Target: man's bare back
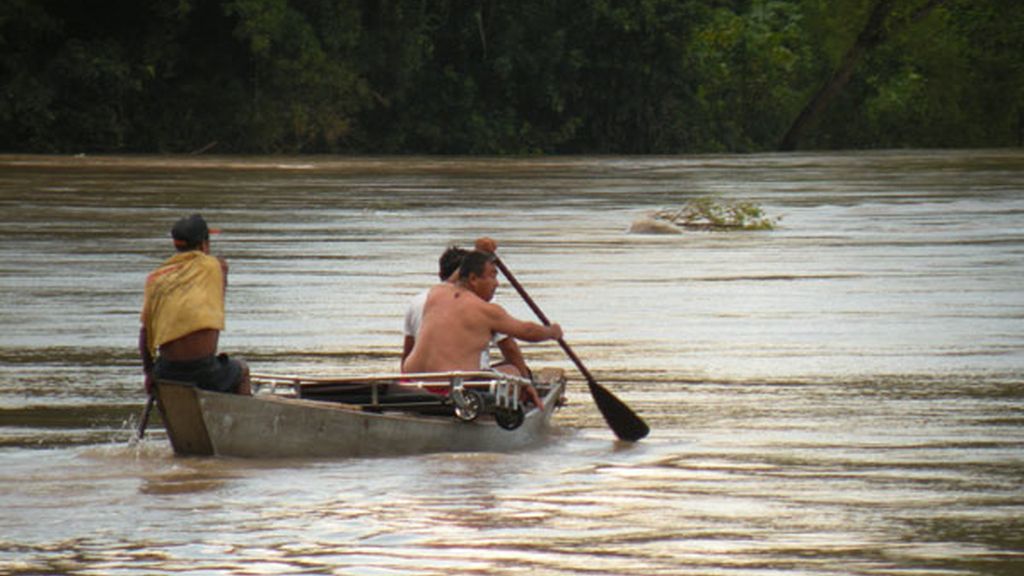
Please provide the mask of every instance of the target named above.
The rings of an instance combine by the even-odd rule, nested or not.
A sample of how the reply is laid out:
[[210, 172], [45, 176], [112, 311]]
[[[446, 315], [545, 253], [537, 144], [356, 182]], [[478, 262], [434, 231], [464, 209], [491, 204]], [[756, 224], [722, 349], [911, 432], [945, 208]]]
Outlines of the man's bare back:
[[480, 364], [480, 353], [489, 343], [491, 335], [490, 323], [484, 308], [490, 305], [465, 288], [445, 283], [436, 286], [430, 290], [424, 308], [423, 321], [417, 342], [404, 366], [406, 372], [429, 372], [454, 370], [465, 371], [479, 370]]
[[426, 300], [419, 336], [411, 353], [403, 365], [403, 372], [478, 371], [480, 354], [489, 343], [493, 332], [501, 332], [524, 341], [535, 342], [561, 338], [562, 330], [556, 323], [550, 326], [517, 320], [499, 306], [489, 302], [497, 286], [497, 270], [491, 258], [477, 257], [478, 263], [468, 263], [466, 273], [461, 273], [458, 284], [443, 283], [432, 288]]

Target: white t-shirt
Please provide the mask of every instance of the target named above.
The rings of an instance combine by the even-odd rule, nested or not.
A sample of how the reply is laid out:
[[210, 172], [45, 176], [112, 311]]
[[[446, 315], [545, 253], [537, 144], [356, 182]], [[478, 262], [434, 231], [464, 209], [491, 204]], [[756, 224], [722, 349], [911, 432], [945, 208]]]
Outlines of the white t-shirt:
[[[422, 323], [423, 311], [430, 289], [427, 289], [412, 298], [405, 314], [404, 325], [404, 335], [417, 338]], [[489, 346], [482, 351], [480, 365], [482, 369], [489, 369], [490, 365]], [[490, 344], [495, 345], [509, 336], [500, 333], [493, 333]]]
[[404, 327], [404, 335], [415, 338], [418, 334], [422, 319], [423, 311], [427, 297], [429, 293], [429, 289], [418, 294], [412, 298], [405, 314]]

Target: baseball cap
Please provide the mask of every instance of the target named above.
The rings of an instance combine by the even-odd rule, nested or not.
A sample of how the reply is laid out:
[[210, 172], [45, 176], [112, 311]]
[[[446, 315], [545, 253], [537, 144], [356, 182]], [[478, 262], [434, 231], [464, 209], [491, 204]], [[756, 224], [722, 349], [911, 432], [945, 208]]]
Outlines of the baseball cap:
[[196, 246], [202, 242], [209, 239], [210, 234], [218, 234], [220, 230], [210, 229], [205, 220], [200, 214], [196, 213], [180, 219], [172, 226], [171, 235], [176, 247], [187, 247]]

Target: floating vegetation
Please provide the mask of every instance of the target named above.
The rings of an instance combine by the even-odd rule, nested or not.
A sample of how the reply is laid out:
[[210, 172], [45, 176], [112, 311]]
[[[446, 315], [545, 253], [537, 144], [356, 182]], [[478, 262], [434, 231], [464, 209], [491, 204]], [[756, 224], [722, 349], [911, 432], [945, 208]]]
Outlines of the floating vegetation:
[[692, 200], [679, 209], [665, 209], [654, 212], [633, 222], [629, 231], [633, 233], [656, 234], [677, 234], [687, 230], [703, 230], [707, 231], [728, 230], [773, 230], [780, 219], [767, 216], [759, 205], [745, 201], [730, 201], [704, 197]]

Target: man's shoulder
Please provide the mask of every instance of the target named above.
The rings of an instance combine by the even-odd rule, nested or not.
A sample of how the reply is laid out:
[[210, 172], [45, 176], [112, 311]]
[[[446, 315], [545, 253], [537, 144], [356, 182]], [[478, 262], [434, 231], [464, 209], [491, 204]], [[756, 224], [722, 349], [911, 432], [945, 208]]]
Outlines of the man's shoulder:
[[203, 253], [199, 251], [190, 251], [188, 252], [180, 252], [175, 254], [166, 260], [155, 270], [150, 273], [147, 278], [147, 282], [153, 281], [172, 273], [180, 270], [193, 269], [204, 269], [208, 270], [212, 273], [221, 274], [223, 270], [220, 259], [214, 256]]
[[190, 251], [178, 252], [169, 257], [162, 263], [161, 267], [171, 266], [194, 265], [213, 265], [220, 266], [220, 259], [215, 256], [205, 253], [199, 250], [188, 250]]
[[446, 300], [442, 294], [454, 288], [449, 284], [441, 283], [433, 286], [413, 297], [410, 302], [407, 312], [422, 314], [425, 309], [439, 306], [446, 305]]
[[484, 311], [489, 315], [493, 317], [500, 316], [507, 316], [508, 314], [506, 310], [500, 305], [493, 302], [489, 302], [479, 298], [476, 298], [474, 304], [478, 308]]
[[217, 257], [213, 255], [204, 253], [200, 251], [195, 251], [196, 253], [195, 260], [205, 266], [216, 266], [219, 268], [221, 264], [221, 260]]
[[169, 274], [182, 268], [186, 262], [181, 257], [181, 253], [176, 253], [162, 262], [160, 266], [150, 272], [147, 276], [147, 284], [158, 281]]
[[422, 293], [424, 301], [428, 300], [444, 293], [450, 293], [458, 289], [450, 283], [443, 282], [434, 285]]

